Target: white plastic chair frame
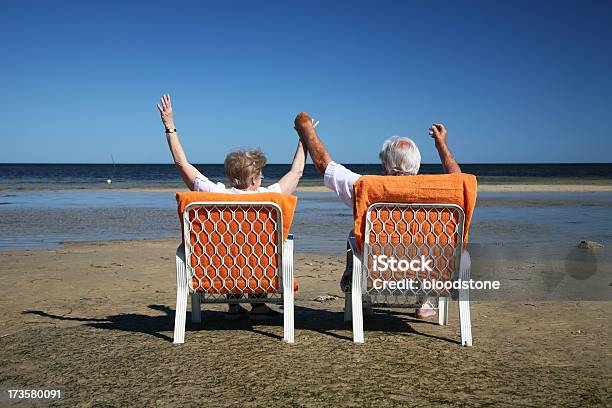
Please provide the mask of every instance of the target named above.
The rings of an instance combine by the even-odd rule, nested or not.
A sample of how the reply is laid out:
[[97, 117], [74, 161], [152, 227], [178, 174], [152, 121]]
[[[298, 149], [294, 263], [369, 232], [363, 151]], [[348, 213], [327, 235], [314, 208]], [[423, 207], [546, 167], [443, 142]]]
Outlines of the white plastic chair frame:
[[[445, 326], [448, 322], [448, 306], [450, 298], [433, 295], [429, 292], [422, 292], [409, 289], [404, 290], [396, 289], [396, 290], [367, 288], [367, 280], [370, 273], [367, 260], [371, 253], [373, 243], [370, 242], [370, 234], [372, 226], [371, 212], [382, 208], [410, 210], [414, 212], [424, 210], [429, 215], [430, 211], [450, 210], [456, 212], [458, 216], [455, 233], [458, 235], [453, 250], [455, 265], [451, 275], [451, 280], [459, 278], [463, 281], [469, 281], [471, 264], [469, 252], [462, 250], [464, 229], [464, 213], [460, 206], [448, 204], [416, 204], [394, 203], [375, 203], [368, 208], [366, 216], [366, 225], [363, 249], [363, 254], [358, 254], [354, 237], [349, 238], [353, 256], [352, 286], [350, 292], [346, 292], [345, 299], [344, 320], [353, 322], [353, 338], [355, 343], [364, 343], [363, 316], [363, 305], [373, 306], [379, 304], [389, 307], [415, 307], [419, 305], [404, 303], [401, 298], [405, 299], [417, 295], [429, 296], [438, 298], [438, 323]], [[472, 346], [471, 322], [469, 300], [469, 289], [458, 289], [458, 301], [461, 332], [461, 344], [465, 346]], [[381, 296], [385, 298], [383, 302], [375, 302]], [[427, 221], [428, 216], [424, 222], [419, 224], [419, 233], [423, 223]], [[447, 244], [435, 243], [440, 248]], [[430, 248], [429, 244], [421, 244]]]
[[[226, 211], [232, 212], [232, 218], [229, 222], [236, 221], [233, 216], [238, 210], [244, 212], [245, 216], [241, 222], [254, 222], [258, 220], [248, 220], [246, 215], [249, 210], [266, 209], [276, 212], [276, 218], [270, 219], [276, 226], [274, 233], [277, 237], [274, 256], [277, 257], [278, 266], [276, 274], [279, 284], [279, 291], [265, 298], [265, 303], [283, 303], [284, 331], [283, 340], [289, 343], [294, 343], [294, 299], [293, 242], [293, 236], [289, 235], [287, 240], [283, 242], [282, 237], [282, 209], [274, 202], [254, 202], [250, 203], [232, 202], [195, 202], [190, 204], [184, 209], [183, 220], [183, 226], [184, 242], [177, 248], [176, 257], [177, 287], [177, 295], [174, 334], [174, 344], [184, 343], [187, 301], [190, 295], [192, 312], [191, 317], [193, 323], [202, 323], [201, 303], [226, 303], [230, 304], [262, 302], [262, 298], [255, 299], [245, 296], [228, 299], [225, 294], [213, 294], [197, 292], [193, 289], [192, 281], [194, 277], [202, 282], [195, 274], [195, 265], [190, 264], [194, 247], [191, 243], [192, 224], [189, 215], [193, 210], [197, 217], [198, 211], [219, 211], [220, 219], [215, 224], [215, 232], [220, 235], [224, 233], [216, 231], [218, 222], [228, 222], [222, 218], [222, 214]], [[218, 254], [218, 248], [223, 244], [223, 240], [217, 245], [213, 245], [215, 255]], [[248, 236], [245, 236], [243, 245], [251, 245], [248, 241]], [[255, 235], [258, 243], [261, 232]], [[236, 243], [236, 238], [232, 234], [232, 243]]]

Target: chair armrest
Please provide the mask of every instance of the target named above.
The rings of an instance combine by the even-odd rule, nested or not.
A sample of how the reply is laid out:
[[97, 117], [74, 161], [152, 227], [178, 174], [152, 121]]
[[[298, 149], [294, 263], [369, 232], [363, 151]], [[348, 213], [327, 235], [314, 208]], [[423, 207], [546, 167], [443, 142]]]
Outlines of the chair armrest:
[[356, 244], [356, 240], [354, 235], [352, 234], [350, 234], [347, 239], [347, 241], [349, 244], [351, 248], [353, 255], [354, 255], [358, 254]]
[[184, 243], [181, 243], [177, 248], [176, 252], [176, 256], [182, 260], [184, 263], [185, 261], [185, 248]]

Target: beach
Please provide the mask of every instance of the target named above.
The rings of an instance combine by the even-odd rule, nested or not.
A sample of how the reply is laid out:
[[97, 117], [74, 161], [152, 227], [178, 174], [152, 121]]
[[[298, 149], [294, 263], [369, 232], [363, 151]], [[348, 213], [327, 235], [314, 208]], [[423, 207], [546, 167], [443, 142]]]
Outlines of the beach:
[[[605, 406], [612, 403], [610, 388], [612, 372], [609, 344], [612, 309], [611, 301], [531, 301], [527, 300], [472, 302], [474, 347], [460, 347], [457, 307], [452, 303], [448, 327], [414, 319], [412, 310], [377, 309], [374, 316], [365, 320], [365, 344], [353, 345], [351, 327], [342, 320], [343, 295], [338, 288], [338, 276], [343, 267], [342, 255], [295, 254], [295, 271], [301, 290], [296, 294], [295, 345], [282, 342], [282, 320], [254, 323], [248, 320], [228, 321], [223, 318], [224, 306], [204, 306], [202, 325], [188, 323], [184, 345], [171, 344], [175, 304], [174, 253], [178, 240], [157, 240], [72, 243], [59, 248], [0, 252], [2, 324], [0, 328], [0, 383], [16, 387], [62, 387], [66, 397], [58, 406], [186, 406], [204, 403], [208, 406], [413, 406], [458, 404], [464, 406]], [[335, 300], [321, 303], [313, 300], [320, 295], [338, 296]], [[512, 262], [506, 263], [507, 273], [517, 266]]]
[[[352, 212], [314, 178], [298, 188], [298, 203], [291, 230], [295, 237], [295, 275], [299, 283], [295, 304], [295, 345], [282, 342], [282, 319], [267, 321], [225, 320], [225, 305], [203, 305], [203, 324], [191, 324], [189, 314], [184, 345], [172, 345], [176, 293], [175, 252], [181, 234], [174, 193], [185, 189], [179, 183], [154, 180], [88, 184], [84, 181], [95, 166], [59, 166], [62, 172], [80, 171], [87, 175], [58, 178], [51, 186], [32, 170], [0, 184], [0, 275], [3, 283], [0, 287], [0, 384], [12, 387], [61, 388], [65, 397], [57, 406], [246, 406], [449, 406], [607, 406], [611, 405], [612, 361], [609, 347], [612, 312], [612, 216], [612, 189], [609, 180], [529, 179], [479, 183], [479, 194], [467, 249], [471, 254], [473, 279], [500, 281], [502, 290], [470, 292], [474, 347], [461, 347], [457, 302], [452, 303], [447, 327], [414, 318], [414, 310], [378, 308], [365, 321], [365, 344], [352, 343], [352, 325], [343, 322], [344, 295], [337, 284], [344, 267], [346, 237], [353, 225]], [[583, 239], [604, 245], [589, 251], [578, 247]], [[163, 167], [162, 176], [175, 181], [175, 169]], [[40, 174], [53, 166], [36, 166]]]
[[153, 4], [139, 0], [127, 2], [7, 2], [2, 9], [5, 59], [1, 65], [3, 137], [0, 152], [0, 407], [260, 407], [265, 408], [612, 407], [612, 138], [603, 118], [610, 117], [612, 94], [612, 8], [610, 2], [449, 2], [310, 2], [299, 7], [289, 2], [198, 2]]
[[[485, 192], [612, 192], [612, 184], [598, 184], [594, 183], [590, 184], [543, 184], [535, 183], [533, 184], [480, 184], [478, 187], [478, 193]], [[319, 187], [302, 187], [297, 191], [306, 192], [321, 192], [328, 191], [327, 187], [321, 186]]]

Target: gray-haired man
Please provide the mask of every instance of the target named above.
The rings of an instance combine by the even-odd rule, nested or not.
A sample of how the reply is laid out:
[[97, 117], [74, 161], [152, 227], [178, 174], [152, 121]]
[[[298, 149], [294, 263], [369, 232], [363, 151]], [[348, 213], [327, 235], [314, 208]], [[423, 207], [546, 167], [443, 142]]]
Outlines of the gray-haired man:
[[[354, 202], [354, 185], [361, 175], [353, 172], [340, 164], [334, 162], [319, 138], [312, 124], [312, 120], [306, 112], [300, 112], [295, 119], [294, 125], [303, 143], [308, 150], [317, 169], [324, 177], [324, 184], [336, 193], [341, 200], [352, 209]], [[383, 166], [385, 175], [395, 176], [400, 175], [416, 175], [420, 167], [421, 158], [419, 150], [415, 143], [409, 138], [395, 136], [385, 141], [383, 145], [379, 156]], [[429, 133], [434, 140], [445, 173], [455, 173], [462, 171], [454, 159], [446, 142], [447, 133], [443, 124], [434, 124], [429, 128]], [[347, 267], [343, 274], [340, 285], [345, 293], [350, 286], [352, 266], [352, 254], [347, 253]], [[427, 301], [420, 300], [423, 306], [415, 311], [416, 318], [428, 318], [436, 315], [435, 310], [431, 308]]]

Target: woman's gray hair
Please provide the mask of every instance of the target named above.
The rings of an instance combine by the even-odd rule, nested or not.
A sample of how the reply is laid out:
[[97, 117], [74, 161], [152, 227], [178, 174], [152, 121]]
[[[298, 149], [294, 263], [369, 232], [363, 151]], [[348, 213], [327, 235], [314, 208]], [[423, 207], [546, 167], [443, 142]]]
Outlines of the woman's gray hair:
[[387, 175], [416, 175], [420, 169], [421, 156], [417, 145], [410, 139], [406, 137], [393, 136], [385, 141], [383, 145], [379, 156], [383, 166]]
[[251, 182], [251, 178], [261, 175], [262, 170], [267, 161], [265, 155], [258, 149], [239, 149], [231, 152], [226, 156], [224, 163], [226, 174], [232, 186], [238, 189], [244, 189], [248, 188]]

